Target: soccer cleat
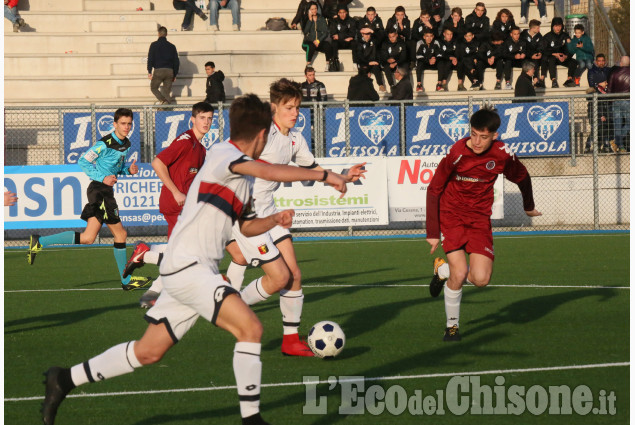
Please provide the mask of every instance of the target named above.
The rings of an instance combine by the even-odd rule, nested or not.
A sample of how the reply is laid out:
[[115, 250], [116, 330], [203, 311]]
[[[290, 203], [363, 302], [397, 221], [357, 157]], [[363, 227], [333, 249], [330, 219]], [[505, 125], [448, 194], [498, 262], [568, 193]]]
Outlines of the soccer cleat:
[[443, 339], [443, 341], [450, 342], [460, 341], [461, 339], [458, 326], [454, 324], [454, 326], [446, 328], [445, 333]]
[[154, 306], [160, 294], [157, 292], [152, 290], [148, 290], [142, 296], [139, 301], [140, 301], [140, 307], [148, 309]]
[[56, 414], [59, 406], [70, 391], [63, 389], [59, 378], [64, 369], [59, 367], [51, 367], [44, 374], [46, 378], [44, 382], [45, 386], [45, 398], [41, 406], [41, 414], [44, 425], [54, 425]]
[[269, 423], [264, 421], [259, 412], [255, 414], [248, 417], [242, 418], [242, 425], [269, 425]]
[[136, 245], [130, 258], [126, 264], [123, 272], [122, 277], [125, 278], [132, 274], [135, 269], [142, 267], [145, 263], [143, 260], [144, 254], [150, 250], [149, 246], [142, 241], [138, 241]]
[[128, 291], [142, 288], [148, 286], [152, 281], [152, 279], [148, 277], [136, 276], [131, 276], [128, 284], [122, 284], [122, 288], [124, 291]]
[[30, 237], [30, 241], [29, 248], [27, 254], [27, 258], [28, 264], [32, 265], [37, 254], [41, 251], [42, 247], [42, 246], [39, 241], [40, 236], [38, 235], [31, 235]]
[[434, 270], [434, 274], [429, 286], [430, 295], [433, 297], [438, 297], [443, 287], [445, 282], [448, 279], [441, 279], [438, 274], [438, 270], [440, 266], [447, 262], [442, 258], [436, 257], [433, 263]]
[[501, 81], [497, 81], [494, 88], [496, 90], [501, 90]]
[[297, 334], [283, 335], [283, 340], [282, 344], [281, 351], [283, 355], [292, 356], [299, 356], [314, 357], [312, 350], [308, 347], [307, 343], [299, 339], [299, 335]]

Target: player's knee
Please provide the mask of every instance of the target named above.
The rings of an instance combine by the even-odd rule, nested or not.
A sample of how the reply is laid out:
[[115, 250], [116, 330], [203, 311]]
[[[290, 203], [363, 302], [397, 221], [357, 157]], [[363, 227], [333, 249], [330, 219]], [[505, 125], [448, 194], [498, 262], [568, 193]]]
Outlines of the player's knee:
[[490, 282], [491, 274], [487, 273], [482, 273], [478, 274], [473, 274], [468, 277], [469, 280], [474, 286], [481, 287], [487, 286]]
[[251, 316], [241, 327], [235, 335], [238, 341], [245, 342], [260, 342], [263, 332], [263, 327], [261, 323], [255, 315]]
[[80, 236], [80, 244], [86, 244], [90, 245], [90, 244], [94, 243], [95, 239], [96, 239], [96, 235], [90, 235], [83, 233], [81, 233]]
[[276, 292], [288, 286], [292, 279], [292, 275], [287, 268], [281, 270], [273, 276], [270, 276], [271, 282]]
[[139, 362], [143, 365], [148, 365], [156, 363], [160, 361], [165, 353], [165, 352], [155, 350], [157, 349], [145, 348], [141, 347], [140, 349], [135, 349], [135, 354]]
[[302, 275], [300, 269], [296, 267], [291, 273], [292, 281], [292, 283], [296, 283], [297, 284], [301, 282]]

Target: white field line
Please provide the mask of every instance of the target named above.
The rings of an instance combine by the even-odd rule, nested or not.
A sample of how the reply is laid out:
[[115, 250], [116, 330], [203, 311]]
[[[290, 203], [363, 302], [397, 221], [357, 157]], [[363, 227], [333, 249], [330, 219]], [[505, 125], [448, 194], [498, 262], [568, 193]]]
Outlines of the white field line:
[[[552, 371], [591, 369], [618, 367], [626, 367], [630, 366], [630, 362], [620, 362], [618, 363], [609, 363], [574, 365], [545, 367], [518, 369], [508, 369], [441, 373], [413, 375], [402, 375], [378, 377], [364, 378], [364, 381], [386, 381], [439, 378], [446, 377], [473, 375], [497, 375], [515, 373], [526, 373]], [[67, 398], [88, 398], [122, 396], [137, 395], [146, 395], [172, 393], [195, 392], [199, 392], [225, 390], [235, 390], [237, 386], [220, 386], [216, 387], [189, 388], [158, 390], [114, 392], [102, 393], [85, 393], [68, 395]], [[277, 387], [300, 386], [308, 384], [324, 384], [329, 383], [328, 379], [319, 381], [299, 382], [284, 382], [278, 383], [262, 384], [261, 387]], [[31, 397], [5, 398], [3, 402], [14, 402], [41, 400], [45, 397], [39, 396]], [[337, 382], [356, 382], [361, 381], [358, 379], [350, 379], [346, 380], [340, 380]]]

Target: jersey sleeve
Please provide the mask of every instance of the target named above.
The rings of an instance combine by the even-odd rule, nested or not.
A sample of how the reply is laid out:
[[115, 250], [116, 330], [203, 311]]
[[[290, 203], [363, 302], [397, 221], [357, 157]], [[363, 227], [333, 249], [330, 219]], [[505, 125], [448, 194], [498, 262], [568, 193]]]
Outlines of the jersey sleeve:
[[95, 181], [102, 182], [107, 175], [98, 169], [96, 165], [100, 158], [103, 158], [107, 148], [103, 141], [98, 141], [95, 145], [90, 148], [79, 157], [78, 164], [84, 173], [87, 174], [90, 179]]
[[[533, 190], [530, 176], [526, 168], [517, 158], [514, 154], [508, 151], [508, 155], [503, 172], [504, 176], [509, 180], [517, 184], [521, 193], [523, 201], [523, 209], [526, 211], [531, 211], [535, 209], [535, 205], [533, 197]], [[506, 145], [504, 150], [507, 150]]]
[[298, 132], [294, 136], [295, 146], [294, 144], [293, 152], [292, 161], [298, 165], [304, 168], [314, 168], [318, 165], [315, 161], [315, 159], [313, 155], [310, 151], [307, 143], [303, 136]]
[[434, 238], [438, 239], [440, 236], [440, 198], [454, 169], [455, 156], [452, 148], [447, 156], [441, 160], [428, 187], [426, 198], [426, 234], [427, 238]]
[[178, 159], [182, 154], [185, 150], [187, 144], [183, 141], [178, 139], [172, 142], [168, 147], [157, 154], [156, 157], [158, 158], [168, 167], [178, 160]]

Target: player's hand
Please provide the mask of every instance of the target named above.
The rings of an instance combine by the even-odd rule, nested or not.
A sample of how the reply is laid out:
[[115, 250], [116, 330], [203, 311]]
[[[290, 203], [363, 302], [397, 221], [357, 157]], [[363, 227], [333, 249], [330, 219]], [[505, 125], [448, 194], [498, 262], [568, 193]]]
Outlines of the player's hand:
[[350, 182], [354, 182], [360, 179], [361, 178], [365, 178], [366, 169], [364, 169], [366, 162], [358, 164], [357, 164], [350, 168], [347, 173], [347, 181]]
[[14, 206], [18, 199], [15, 193], [9, 191], [5, 191], [4, 194], [4, 206]]
[[525, 211], [526, 215], [530, 217], [535, 217], [542, 216], [542, 213], [535, 209], [534, 209], [530, 211]]
[[439, 245], [440, 239], [436, 238], [426, 238], [426, 240], [431, 246], [430, 254], [432, 254], [435, 252]]
[[271, 216], [276, 224], [286, 229], [291, 227], [295, 211], [292, 209], [288, 210], [284, 210], [275, 214]]
[[182, 206], [183, 206], [186, 198], [186, 195], [182, 193], [179, 191], [176, 192], [178, 193], [173, 193], [173, 196], [177, 205]]
[[115, 175], [108, 175], [110, 176], [106, 176], [103, 180], [103, 183], [109, 186], [114, 186], [114, 185], [117, 181], [117, 179]]
[[139, 170], [137, 165], [136, 164], [136, 160], [135, 158], [129, 168], [129, 171], [131, 175], [137, 174]]
[[295, 29], [293, 30], [297, 29], [297, 24], [291, 24], [291, 29]]
[[150, 72], [148, 75], [148, 79], [152, 79], [152, 75]]
[[339, 36], [336, 34], [332, 36], [333, 40], [338, 40]]
[[340, 174], [334, 173], [329, 171], [327, 175], [327, 180], [326, 178], [325, 183], [334, 188], [341, 193], [341, 199], [347, 191], [347, 187], [346, 185], [347, 181], [347, 177]]

